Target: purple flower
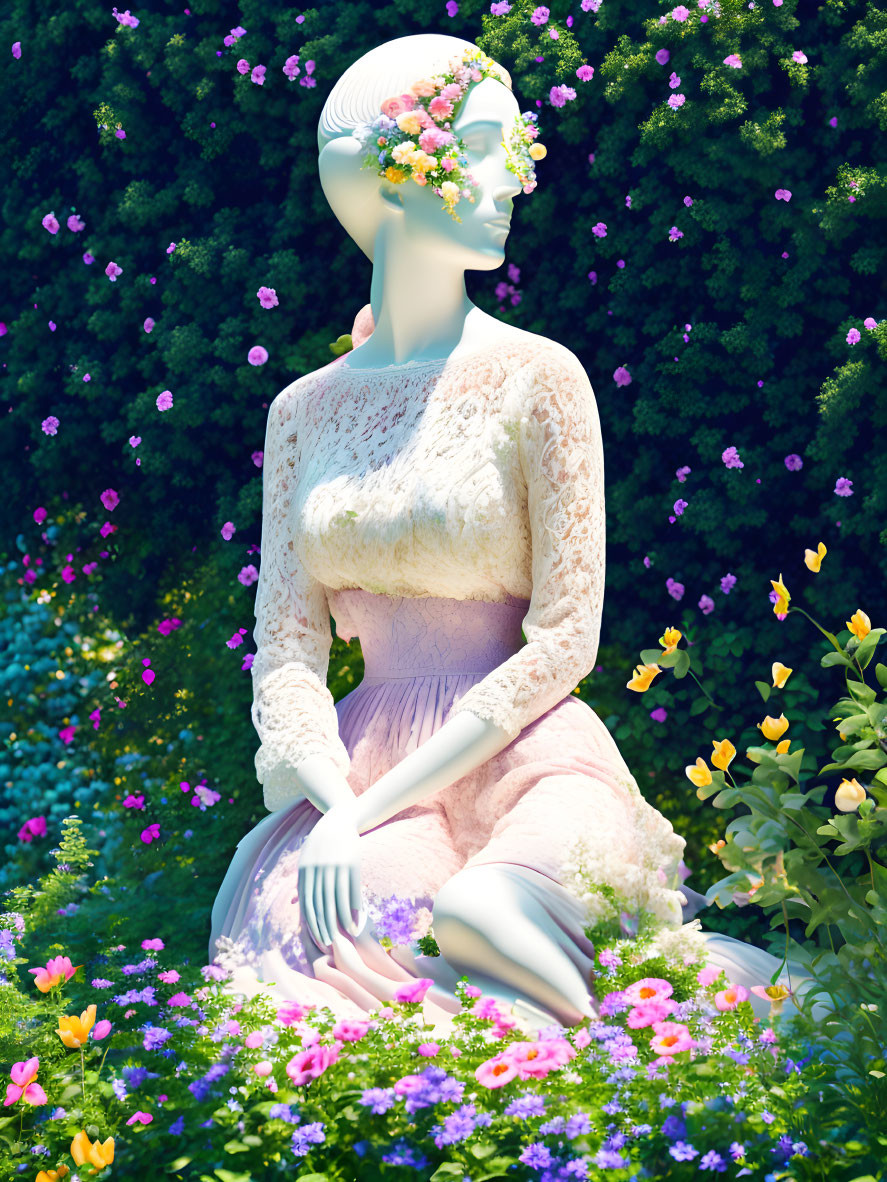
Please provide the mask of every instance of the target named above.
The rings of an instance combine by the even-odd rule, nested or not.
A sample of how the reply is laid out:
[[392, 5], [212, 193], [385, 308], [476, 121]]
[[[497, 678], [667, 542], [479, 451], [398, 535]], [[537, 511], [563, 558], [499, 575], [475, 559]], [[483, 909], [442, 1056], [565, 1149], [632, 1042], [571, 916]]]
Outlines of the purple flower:
[[841, 477], [837, 479], [834, 491], [836, 495], [845, 497], [853, 495], [853, 491], [852, 487], [853, 481], [844, 477]]
[[391, 895], [382, 900], [379, 905], [380, 913], [375, 920], [377, 935], [391, 940], [393, 945], [399, 946], [408, 945], [411, 941], [416, 924], [416, 909], [409, 899]]
[[800, 470], [803, 466], [803, 461], [800, 455], [793, 453], [792, 454], [785, 456], [784, 463], [787, 469], [791, 471], [795, 471]]
[[106, 265], [105, 272], [111, 282], [115, 282], [118, 276], [123, 273], [123, 270], [116, 262], [112, 261]]
[[596, 236], [602, 238], [607, 237], [607, 228], [606, 224], [602, 222], [597, 222], [592, 228], [592, 233]]
[[171, 1032], [162, 1027], [149, 1025], [144, 1028], [144, 1034], [143, 1045], [145, 1050], [155, 1050], [160, 1048], [168, 1039], [172, 1037]]
[[393, 1088], [374, 1087], [364, 1090], [358, 1101], [360, 1105], [371, 1108], [372, 1113], [379, 1115], [383, 1114], [393, 1107], [396, 1102], [396, 1094]]
[[698, 605], [703, 614], [710, 614], [714, 609], [715, 605], [713, 600], [707, 595], [702, 595], [699, 601]]
[[680, 498], [674, 503], [673, 510], [676, 516], [681, 516], [690, 503], [685, 500]]
[[591, 1130], [591, 1125], [590, 1120], [587, 1114], [583, 1112], [578, 1112], [569, 1117], [566, 1123], [565, 1130], [566, 1138], [571, 1139], [580, 1136], [587, 1135]]
[[527, 1093], [513, 1100], [504, 1110], [505, 1115], [514, 1116], [524, 1119], [534, 1116], [540, 1116], [544, 1114], [546, 1105], [545, 1099], [541, 1096], [530, 1093]]
[[531, 22], [538, 27], [542, 25], [548, 21], [550, 15], [550, 11], [547, 7], [539, 6], [532, 13], [530, 17]]
[[693, 470], [687, 466], [683, 466], [676, 470], [675, 474], [678, 481], [682, 483], [686, 481], [686, 476]]
[[655, 59], [657, 63], [663, 66], [667, 64], [670, 59], [670, 51], [665, 48], [660, 48], [655, 55]]
[[586, 64], [584, 64], [576, 70], [576, 77], [583, 81], [587, 81], [592, 79], [594, 75], [594, 68]]
[[679, 1140], [674, 1145], [669, 1148], [669, 1154], [677, 1161], [687, 1161], [691, 1160], [698, 1155], [698, 1151], [690, 1144]]
[[477, 1113], [476, 1109], [474, 1104], [463, 1105], [452, 1113], [445, 1117], [442, 1128], [439, 1124], [433, 1127], [434, 1141], [438, 1148], [464, 1141], [474, 1132], [475, 1128], [490, 1125], [493, 1117], [490, 1113]]
[[13, 43], [11, 48], [12, 56], [17, 60], [21, 58], [21, 41], [16, 41], [18, 42]]
[[618, 387], [626, 386], [632, 382], [632, 377], [628, 369], [624, 366], [620, 366], [613, 372], [613, 377]]
[[596, 1155], [594, 1159], [594, 1164], [603, 1169], [610, 1168], [621, 1168], [630, 1165], [630, 1159], [611, 1149], [602, 1147]]
[[256, 582], [259, 576], [257, 568], [253, 564], [249, 564], [242, 568], [237, 577], [239, 582], [245, 586], [249, 586]]
[[317, 1121], [296, 1129], [292, 1136], [291, 1145], [294, 1155], [298, 1157], [307, 1155], [312, 1144], [322, 1144], [325, 1140], [324, 1123]]
[[736, 577], [731, 573], [729, 573], [720, 579], [720, 585], [721, 589], [724, 594], [729, 594], [733, 587], [737, 581]]
[[256, 293], [261, 305], [265, 309], [269, 309], [278, 305], [279, 301], [275, 289], [265, 286], [261, 286]]
[[59, 423], [59, 419], [55, 416], [51, 415], [42, 421], [41, 428], [46, 435], [53, 436], [57, 434]]
[[541, 1142], [535, 1142], [524, 1149], [519, 1158], [519, 1161], [536, 1169], [541, 1169], [551, 1165], [551, 1151]]
[[298, 64], [299, 60], [299, 55], [291, 55], [286, 61], [282, 69], [285, 74], [290, 80], [294, 80], [295, 77], [299, 75], [300, 71]]
[[726, 1172], [727, 1166], [727, 1162], [716, 1151], [711, 1150], [702, 1157], [699, 1164], [699, 1170], [709, 1170], [720, 1173]]
[[180, 1115], [170, 1126], [168, 1132], [175, 1136], [181, 1135], [184, 1130], [184, 1116]]
[[42, 220], [43, 227], [52, 235], [58, 234], [59, 229], [59, 223], [54, 214], [55, 213], [48, 213]]
[[674, 94], [669, 96], [667, 105], [672, 109], [677, 109], [683, 106], [686, 100], [686, 96], [682, 93]]
[[257, 85], [263, 85], [266, 71], [266, 66], [262, 65], [258, 65], [251, 71], [251, 81]]
[[722, 451], [721, 459], [727, 468], [743, 468], [744, 464], [739, 457], [738, 451], [735, 446], [731, 446]]
[[268, 360], [269, 355], [267, 350], [261, 345], [255, 345], [249, 350], [247, 359], [249, 363], [254, 366], [259, 366], [265, 364]]
[[685, 586], [671, 578], [666, 579], [666, 585], [669, 595], [677, 601], [681, 600], [685, 592]]
[[497, 16], [504, 15], [511, 11], [511, 6], [508, 0], [500, 0], [491, 4], [490, 11], [492, 15]]
[[[683, 232], [679, 230], [677, 226], [672, 226], [669, 231], [669, 241], [676, 241], [684, 236]], [[681, 96], [671, 96], [674, 97], [683, 97]], [[670, 104], [671, 100], [669, 100]]]
[[170, 391], [166, 390], [161, 393], [156, 400], [157, 409], [162, 412], [172, 408], [173, 404], [173, 397]]
[[424, 1169], [429, 1164], [427, 1158], [418, 1150], [408, 1144], [403, 1138], [399, 1138], [388, 1153], [382, 1155], [381, 1159], [383, 1163], [399, 1166], [407, 1166], [419, 1170]]

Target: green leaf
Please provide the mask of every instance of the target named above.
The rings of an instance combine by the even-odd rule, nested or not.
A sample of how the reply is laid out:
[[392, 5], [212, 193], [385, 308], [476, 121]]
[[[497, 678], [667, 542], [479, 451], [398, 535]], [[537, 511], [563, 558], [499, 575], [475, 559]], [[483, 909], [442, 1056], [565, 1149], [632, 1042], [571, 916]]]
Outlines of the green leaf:
[[237, 1139], [233, 1139], [226, 1142], [223, 1147], [226, 1153], [233, 1154], [243, 1152], [247, 1152], [249, 1147]]
[[657, 664], [662, 665], [663, 661], [662, 648], [658, 649], [650, 649], [642, 650], [640, 654], [641, 662], [645, 664]]
[[769, 684], [762, 681], [755, 681], [755, 684], [761, 694], [764, 702], [768, 701], [771, 691], [771, 687]]
[[177, 1158], [166, 1166], [167, 1171], [174, 1171], [183, 1169], [186, 1166], [194, 1159], [189, 1155], [184, 1155]]
[[[220, 1179], [220, 1182], [254, 1182], [253, 1176], [249, 1173], [241, 1173], [218, 1167], [213, 1170], [216, 1177]], [[307, 1178], [302, 1178], [299, 1182], [307, 1182]]]
[[469, 1150], [473, 1156], [479, 1160], [483, 1160], [493, 1155], [496, 1151], [497, 1146], [493, 1143], [480, 1142], [469, 1146]]
[[339, 336], [335, 342], [329, 344], [329, 349], [334, 356], [339, 356], [344, 354], [353, 349], [353, 343], [351, 335], [346, 333]]
[[686, 650], [677, 649], [675, 654], [677, 658], [674, 667], [674, 678], [681, 679], [685, 677], [690, 667], [690, 659]]
[[860, 643], [856, 649], [855, 656], [861, 667], [865, 669], [871, 661], [875, 650], [881, 638], [887, 629], [881, 628], [873, 628]]
[[843, 654], [835, 651], [832, 651], [825, 654], [821, 659], [821, 667], [825, 668], [841, 664], [853, 668], [853, 662]]
[[312, 1174], [300, 1176], [299, 1182], [329, 1182], [329, 1176], [325, 1173], [312, 1173]]
[[689, 712], [690, 717], [696, 716], [702, 713], [710, 706], [710, 702], [704, 698], [697, 698], [691, 705]]
[[[439, 1179], [457, 1177], [464, 1177], [465, 1171], [465, 1167], [456, 1163], [449, 1162], [441, 1164], [431, 1177], [431, 1182]], [[309, 1182], [309, 1179], [301, 1179], [300, 1182]]]
[[878, 663], [875, 667], [875, 676], [882, 688], [887, 688], [887, 666], [882, 663]]

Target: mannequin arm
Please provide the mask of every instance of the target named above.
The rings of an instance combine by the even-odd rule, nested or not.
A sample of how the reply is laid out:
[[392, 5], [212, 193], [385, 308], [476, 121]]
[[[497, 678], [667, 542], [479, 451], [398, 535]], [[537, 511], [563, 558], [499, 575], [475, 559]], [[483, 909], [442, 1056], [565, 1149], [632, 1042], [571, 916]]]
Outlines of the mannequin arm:
[[475, 770], [506, 747], [513, 737], [497, 725], [465, 711], [453, 716], [416, 750], [410, 753], [349, 804], [343, 799], [343, 809], [351, 809], [359, 833], [365, 833], [417, 802], [425, 799]]
[[356, 798], [346, 778], [329, 757], [318, 754], [309, 756], [298, 764], [295, 770], [289, 772], [289, 779], [293, 781], [300, 792], [322, 813], [326, 813], [335, 805], [354, 806]]

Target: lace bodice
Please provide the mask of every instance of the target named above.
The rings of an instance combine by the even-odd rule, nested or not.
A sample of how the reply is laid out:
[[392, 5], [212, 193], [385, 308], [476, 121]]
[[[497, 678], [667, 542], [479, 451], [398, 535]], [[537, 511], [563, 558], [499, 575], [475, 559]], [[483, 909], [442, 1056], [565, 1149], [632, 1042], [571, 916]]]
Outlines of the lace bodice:
[[605, 510], [603, 448], [594, 392], [580, 362], [564, 345], [515, 329], [512, 337], [457, 359], [366, 371], [348, 365], [348, 354], [292, 383], [275, 398], [268, 412], [263, 469], [264, 494], [260, 573], [256, 601], [253, 721], [262, 742], [254, 761], [267, 801], [282, 792], [295, 799], [291, 770], [309, 755], [323, 753], [347, 776], [350, 760], [338, 735], [336, 710], [326, 683], [333, 616], [337, 634], [348, 640], [355, 634], [342, 589], [359, 588], [385, 595], [507, 602], [510, 596], [531, 601], [522, 625], [527, 644], [467, 690], [452, 712], [467, 710], [502, 727], [512, 737], [570, 693], [594, 665], [598, 647], [605, 574]]

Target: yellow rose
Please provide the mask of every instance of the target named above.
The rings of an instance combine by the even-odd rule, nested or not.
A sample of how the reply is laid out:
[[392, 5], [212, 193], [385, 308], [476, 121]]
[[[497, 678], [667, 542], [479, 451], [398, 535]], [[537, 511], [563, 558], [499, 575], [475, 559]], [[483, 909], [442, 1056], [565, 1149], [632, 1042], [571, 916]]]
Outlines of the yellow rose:
[[857, 810], [859, 806], [866, 798], [866, 789], [854, 778], [850, 780], [843, 778], [837, 789], [835, 796], [835, 807], [841, 812], [852, 812]]
[[789, 676], [794, 670], [777, 661], [772, 664], [771, 670], [772, 676], [772, 683], [775, 688], [783, 688]]
[[712, 740], [714, 751], [711, 757], [711, 763], [717, 768], [721, 770], [726, 771], [730, 763], [736, 755], [736, 747], [727, 739], [719, 741]]
[[385, 171], [385, 177], [391, 182], [396, 184], [403, 183], [407, 178], [406, 172], [393, 166], [388, 166]]
[[408, 163], [411, 155], [416, 149], [416, 145], [413, 141], [409, 140], [395, 146], [391, 152], [396, 164], [403, 164]]
[[534, 142], [529, 149], [529, 156], [535, 161], [544, 159], [547, 154], [547, 150], [545, 146], [538, 142]]
[[59, 1024], [58, 1035], [67, 1047], [76, 1049], [82, 1046], [87, 1040], [89, 1033], [95, 1022], [97, 1008], [95, 1002], [78, 1016], [60, 1016], [58, 1020]]
[[419, 135], [422, 129], [422, 125], [414, 111], [404, 111], [396, 116], [395, 121], [400, 130], [409, 135]]
[[773, 741], [778, 740], [789, 726], [789, 722], [783, 713], [778, 719], [768, 715], [763, 721], [757, 725], [767, 739]]
[[866, 637], [871, 630], [871, 623], [870, 619], [862, 609], [858, 609], [851, 618], [851, 621], [846, 621], [846, 627], [861, 641]]
[[775, 614], [782, 614], [787, 613], [790, 600], [790, 594], [782, 582], [782, 575], [781, 573], [778, 581], [771, 580], [772, 587], [777, 591], [778, 597], [773, 609]]
[[826, 556], [827, 550], [823, 542], [819, 542], [817, 551], [813, 551], [809, 549], [805, 549], [805, 563], [809, 569], [815, 573], [820, 571], [822, 559]]
[[698, 787], [703, 787], [712, 783], [712, 777], [709, 769], [702, 757], [698, 757], [695, 765], [689, 765], [685, 767], [685, 773], [694, 785]]
[[636, 667], [632, 679], [626, 683], [626, 688], [639, 692], [643, 692], [647, 690], [655, 677], [661, 670], [657, 664], [638, 665]]
[[662, 637], [660, 637], [658, 643], [663, 646], [663, 656], [675, 650], [682, 634], [678, 629], [671, 627], [666, 629]]

